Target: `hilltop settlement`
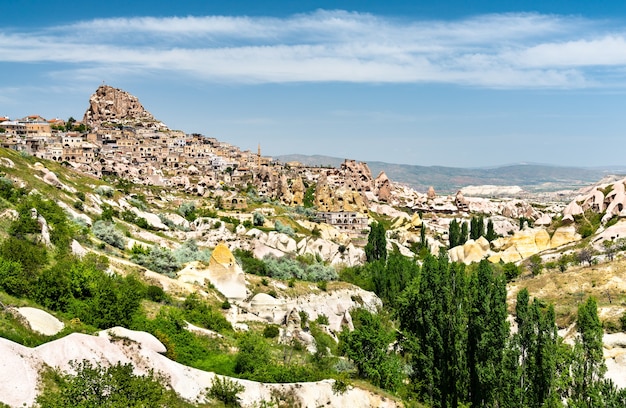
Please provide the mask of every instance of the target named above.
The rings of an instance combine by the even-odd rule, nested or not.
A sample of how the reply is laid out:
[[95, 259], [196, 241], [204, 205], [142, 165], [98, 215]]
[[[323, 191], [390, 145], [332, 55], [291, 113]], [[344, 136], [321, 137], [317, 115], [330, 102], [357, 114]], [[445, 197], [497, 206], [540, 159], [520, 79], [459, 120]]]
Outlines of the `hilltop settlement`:
[[[45, 119], [37, 115], [0, 119], [0, 402], [12, 406], [123, 406], [129, 381], [101, 386], [100, 379], [121, 376], [138, 381], [133, 387], [159, 389], [138, 406], [215, 406], [275, 407], [524, 406], [595, 406], [618, 406], [626, 402], [626, 256], [626, 178], [615, 174], [570, 194], [575, 199], [564, 201], [474, 194], [489, 189], [476, 187], [441, 196], [432, 187], [423, 193], [389, 179], [383, 171], [374, 176], [366, 163], [347, 159], [338, 167], [284, 163], [255, 152], [197, 133], [171, 129], [145, 109], [136, 96], [104, 84], [92, 94], [82, 120]], [[81, 394], [86, 380], [110, 392]]]

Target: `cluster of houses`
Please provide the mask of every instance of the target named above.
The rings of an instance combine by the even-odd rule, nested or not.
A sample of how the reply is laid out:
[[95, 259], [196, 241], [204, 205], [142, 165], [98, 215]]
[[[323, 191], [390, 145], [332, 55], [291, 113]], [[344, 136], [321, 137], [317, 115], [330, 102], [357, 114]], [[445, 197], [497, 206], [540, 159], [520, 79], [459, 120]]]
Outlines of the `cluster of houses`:
[[[177, 187], [202, 196], [207, 188], [218, 186], [236, 187], [254, 184], [259, 194], [280, 200], [286, 189], [295, 188], [294, 179], [306, 180], [307, 184], [316, 182], [322, 175], [335, 189], [346, 183], [352, 184], [353, 177], [343, 177], [346, 169], [307, 167], [295, 162], [280, 166], [270, 158], [261, 155], [260, 146], [257, 152], [243, 151], [237, 147], [210, 137], [173, 130], [123, 126], [101, 127], [93, 131], [87, 129], [83, 132], [76, 131], [80, 124], [76, 122], [69, 126], [62, 119], [47, 120], [37, 115], [32, 115], [15, 120], [0, 116], [0, 146], [29, 154], [33, 156], [66, 164], [80, 171], [97, 177], [110, 176], [123, 177], [140, 184]], [[321, 213], [320, 220], [338, 227], [346, 232], [360, 231], [367, 227], [367, 218], [359, 214], [340, 211], [335, 215], [331, 212]], [[223, 196], [223, 204], [234, 209], [245, 207], [245, 202], [233, 194]]]
[[[216, 172], [225, 172], [229, 179], [240, 177], [252, 168], [270, 165], [271, 158], [261, 156], [260, 152], [242, 151], [236, 147], [216, 139], [196, 134], [186, 134], [180, 131], [147, 129], [128, 127], [99, 128], [95, 131], [77, 132], [66, 129], [65, 122], [59, 119], [47, 120], [37, 115], [33, 115], [17, 120], [0, 117], [0, 143], [2, 147], [24, 152], [37, 157], [58, 162], [66, 162], [85, 172], [93, 174], [98, 177], [109, 174], [123, 176], [116, 173], [125, 166], [127, 172], [145, 176], [160, 174], [174, 176], [182, 173], [205, 174]], [[130, 170], [127, 166], [132, 166], [135, 171]]]

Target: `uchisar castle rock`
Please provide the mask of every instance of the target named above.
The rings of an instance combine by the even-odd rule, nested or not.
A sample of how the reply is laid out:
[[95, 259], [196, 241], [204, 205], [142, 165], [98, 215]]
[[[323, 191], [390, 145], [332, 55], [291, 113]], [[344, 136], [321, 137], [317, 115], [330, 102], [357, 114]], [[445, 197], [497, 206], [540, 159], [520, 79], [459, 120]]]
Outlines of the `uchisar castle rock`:
[[[432, 188], [422, 193], [389, 179], [383, 171], [374, 177], [366, 163], [346, 159], [339, 167], [307, 166], [297, 162], [282, 163], [255, 151], [244, 150], [212, 137], [171, 129], [148, 112], [134, 95], [102, 84], [91, 97], [82, 121], [46, 120], [36, 115], [0, 122], [1, 217], [6, 226], [2, 240], [14, 233], [51, 253], [69, 251], [79, 259], [95, 255], [106, 257], [106, 276], [132, 276], [153, 287], [154, 297], [142, 304], [150, 318], [158, 319], [177, 304], [183, 305], [185, 319], [176, 321], [176, 328], [200, 336], [226, 355], [241, 345], [232, 339], [259, 328], [276, 327], [275, 340], [285, 364], [298, 352], [324, 360], [344, 330], [355, 330], [354, 309], [361, 308], [375, 314], [383, 306], [379, 296], [349, 283], [364, 276], [338, 280], [343, 269], [365, 265], [372, 249], [367, 244], [372, 223], [383, 226], [386, 253], [398, 253], [420, 264], [426, 253], [446, 253], [450, 260], [470, 265], [485, 259], [507, 271], [523, 272], [523, 280], [512, 276], [508, 288], [509, 313], [513, 313], [516, 293], [527, 286], [533, 295], [555, 301], [571, 300], [570, 307], [559, 308], [559, 333], [571, 344], [575, 339], [572, 314], [581, 292], [592, 294], [599, 300], [601, 319], [611, 328], [625, 311], [622, 298], [626, 290], [623, 253], [626, 249], [626, 178], [610, 177], [579, 191], [572, 202], [535, 202], [526, 199], [474, 197], [471, 188], [452, 195], [440, 195]], [[0, 401], [11, 406], [33, 405], [39, 395], [44, 366], [74, 373], [76, 360], [105, 365], [131, 363], [136, 373], [160, 372], [177, 395], [196, 404], [204, 401], [219, 375], [180, 364], [186, 350], [162, 327], [149, 333], [118, 327], [90, 335], [80, 319], [101, 330], [105, 324], [88, 316], [61, 321], [71, 312], [54, 316], [19, 299], [32, 295], [26, 292], [1, 298], [2, 313], [42, 336], [54, 336], [64, 330], [71, 334], [33, 348], [0, 338]], [[238, 393], [238, 403], [250, 407], [276, 400], [281, 406], [402, 407], [400, 399], [336, 380], [276, 384], [233, 378], [228, 380], [243, 387]], [[608, 332], [604, 337], [607, 374], [619, 387], [625, 388], [626, 339]], [[58, 235], [69, 230], [48, 204], [23, 208], [15, 204], [20, 195], [38, 197], [37, 192], [67, 215], [76, 233], [62, 241]], [[222, 317], [231, 331], [224, 333], [201, 326], [206, 320], [192, 313], [202, 301], [216, 307], [201, 312], [215, 320]], [[54, 313], [65, 306], [50, 301], [45, 306]], [[46, 298], [33, 288], [33, 299]], [[343, 359], [345, 371], [356, 370]], [[8, 227], [24, 222], [27, 228]]]

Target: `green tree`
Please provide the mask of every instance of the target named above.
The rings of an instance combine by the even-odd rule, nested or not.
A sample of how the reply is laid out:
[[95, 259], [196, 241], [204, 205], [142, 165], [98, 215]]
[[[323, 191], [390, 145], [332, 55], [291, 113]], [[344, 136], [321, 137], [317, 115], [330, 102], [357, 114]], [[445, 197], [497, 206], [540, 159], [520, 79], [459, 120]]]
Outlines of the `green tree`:
[[252, 379], [261, 377], [263, 372], [271, 362], [271, 351], [269, 345], [264, 338], [253, 332], [246, 332], [239, 339], [237, 343], [239, 351], [236, 356], [235, 363], [235, 372], [239, 374], [243, 374]]
[[486, 239], [490, 242], [491, 242], [498, 238], [498, 234], [495, 232], [494, 227], [493, 221], [490, 219], [487, 224], [487, 230], [485, 236]]
[[536, 276], [540, 274], [543, 268], [542, 258], [537, 254], [534, 254], [529, 258], [528, 263], [528, 267], [533, 276]]
[[462, 264], [449, 264], [445, 251], [441, 251], [438, 259], [429, 254], [424, 260], [420, 276], [412, 281], [401, 295], [397, 311], [398, 320], [407, 340], [403, 345], [411, 357], [411, 382], [420, 399], [437, 407], [456, 406], [465, 400], [467, 393], [468, 375], [466, 355], [467, 333], [468, 289], [465, 271]]
[[454, 219], [450, 222], [449, 227], [448, 235], [449, 237], [449, 248], [453, 248], [461, 244], [461, 229], [459, 223], [456, 219]]
[[372, 313], [365, 309], [355, 309], [352, 314], [354, 325], [354, 330], [350, 331], [346, 329], [340, 333], [340, 348], [343, 353], [354, 362], [361, 377], [369, 379], [373, 384], [382, 388], [393, 391], [399, 386], [403, 376], [399, 359], [394, 353], [389, 352], [389, 345], [396, 339], [393, 330], [385, 326], [380, 315]]
[[506, 286], [505, 277], [501, 274], [497, 276], [493, 273], [492, 268], [488, 261], [482, 260], [479, 264], [476, 272], [472, 274], [471, 283], [471, 303], [468, 324], [468, 335], [467, 354], [469, 370], [469, 380], [470, 384], [469, 395], [473, 407], [496, 406], [499, 398], [499, 389], [503, 375], [503, 364], [504, 351], [509, 334], [506, 305]]
[[364, 249], [365, 251], [367, 262], [373, 262], [379, 260], [386, 260], [387, 256], [386, 241], [386, 232], [384, 227], [381, 223], [373, 222], [370, 228], [370, 232], [368, 236], [368, 241]]
[[598, 406], [597, 386], [601, 382], [606, 371], [606, 367], [603, 356], [603, 345], [602, 341], [603, 333], [603, 328], [598, 316], [595, 298], [589, 297], [586, 302], [579, 306], [577, 320], [577, 330], [580, 336], [576, 341], [574, 348], [575, 358], [573, 370], [574, 382], [574, 395], [573, 402], [588, 407]]
[[485, 235], [484, 221], [484, 217], [482, 216], [475, 216], [471, 218], [471, 220], [470, 239], [475, 240]]
[[461, 245], [467, 242], [469, 236], [468, 225], [466, 221], [465, 221], [461, 223], [461, 228], [459, 240], [459, 245]]
[[514, 393], [519, 406], [538, 407], [545, 406], [546, 401], [558, 399], [555, 389], [556, 385], [558, 336], [553, 305], [547, 305], [535, 298], [530, 304], [528, 291], [525, 287], [517, 294], [516, 313], [515, 319], [519, 330], [513, 337], [513, 343], [517, 349], [516, 358], [519, 363], [519, 367], [516, 392]]

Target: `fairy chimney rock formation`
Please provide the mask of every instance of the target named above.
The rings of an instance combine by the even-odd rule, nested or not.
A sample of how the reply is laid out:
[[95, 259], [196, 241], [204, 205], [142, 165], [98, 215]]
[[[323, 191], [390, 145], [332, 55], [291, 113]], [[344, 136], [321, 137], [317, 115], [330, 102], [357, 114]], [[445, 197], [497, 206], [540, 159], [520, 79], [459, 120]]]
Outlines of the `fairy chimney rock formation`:
[[145, 109], [136, 97], [123, 90], [106, 85], [101, 85], [90, 98], [89, 107], [85, 113], [83, 119], [83, 123], [95, 129], [107, 124], [110, 126], [125, 126], [140, 127], [157, 130], [160, 129], [167, 130], [166, 125], [156, 120], [152, 114]]

